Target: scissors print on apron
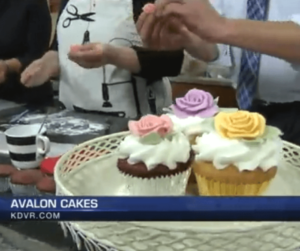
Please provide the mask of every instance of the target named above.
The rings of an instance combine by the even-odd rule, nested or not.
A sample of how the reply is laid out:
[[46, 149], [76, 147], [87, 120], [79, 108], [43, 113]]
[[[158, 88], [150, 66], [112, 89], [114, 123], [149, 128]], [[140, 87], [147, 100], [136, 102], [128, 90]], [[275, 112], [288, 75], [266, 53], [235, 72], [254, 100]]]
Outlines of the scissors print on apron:
[[95, 20], [89, 17], [96, 14], [95, 12], [91, 12], [83, 14], [79, 14], [78, 12], [78, 8], [74, 5], [69, 5], [66, 11], [71, 17], [66, 17], [62, 24], [62, 25], [64, 28], [68, 28], [71, 24], [72, 22], [77, 20], [81, 20], [89, 22], [94, 22]]

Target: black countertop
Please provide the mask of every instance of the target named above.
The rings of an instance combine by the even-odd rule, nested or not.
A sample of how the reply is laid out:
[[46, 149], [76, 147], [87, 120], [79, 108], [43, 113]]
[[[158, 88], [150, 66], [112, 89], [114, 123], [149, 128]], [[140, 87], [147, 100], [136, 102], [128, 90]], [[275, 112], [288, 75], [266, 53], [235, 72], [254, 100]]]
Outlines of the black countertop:
[[[24, 235], [30, 239], [34, 239], [48, 244], [60, 250], [75, 250], [77, 249], [70, 238], [65, 238], [61, 229], [57, 222], [31, 221], [18, 221], [14, 222], [2, 222], [1, 225], [7, 227]], [[97, 137], [122, 131], [126, 130], [128, 121], [127, 119], [103, 115], [84, 113], [79, 113], [72, 111], [68, 112], [68, 116], [73, 116], [77, 118], [81, 118], [89, 121], [95, 123], [108, 124], [107, 128], [98, 134], [86, 134], [74, 136], [49, 134], [48, 132], [47, 135], [52, 142], [63, 143], [78, 144]], [[3, 109], [0, 108], [0, 131], [4, 131], [6, 127], [1, 125], [7, 124], [12, 118], [28, 109], [31, 110], [31, 113], [46, 114], [47, 111], [51, 113], [56, 113], [63, 110], [58, 102], [55, 102], [49, 106], [41, 107], [16, 106], [15, 108]], [[10, 163], [9, 156], [4, 154], [0, 155], [0, 163], [3, 164]], [[13, 196], [10, 194], [4, 194], [1, 196]], [[1, 99], [0, 101], [0, 107], [1, 105]]]
[[[105, 125], [105, 129], [95, 132], [76, 134], [78, 135], [68, 135], [64, 133], [63, 134], [55, 132], [56, 131], [47, 130], [47, 135], [51, 142], [67, 144], [79, 144], [97, 137], [98, 137], [127, 130], [128, 119], [106, 115], [102, 115], [90, 113], [86, 113], [71, 111], [64, 110], [58, 102], [54, 102], [51, 106], [38, 107], [28, 106], [10, 108], [9, 111], [1, 110], [1, 99], [0, 101], [0, 131], [4, 132], [8, 127], [7, 125], [13, 118], [18, 117], [18, 115], [27, 110], [28, 111], [27, 116], [36, 114], [40, 115], [48, 113], [48, 120], [51, 120], [51, 115], [64, 111], [64, 116], [59, 120], [66, 118], [66, 119], [71, 117], [81, 119], [89, 122], [89, 123]], [[7, 154], [2, 155], [0, 151], [0, 163], [5, 163], [9, 162], [9, 158]], [[44, 117], [40, 117], [40, 119], [35, 120], [34, 123], [42, 123]]]

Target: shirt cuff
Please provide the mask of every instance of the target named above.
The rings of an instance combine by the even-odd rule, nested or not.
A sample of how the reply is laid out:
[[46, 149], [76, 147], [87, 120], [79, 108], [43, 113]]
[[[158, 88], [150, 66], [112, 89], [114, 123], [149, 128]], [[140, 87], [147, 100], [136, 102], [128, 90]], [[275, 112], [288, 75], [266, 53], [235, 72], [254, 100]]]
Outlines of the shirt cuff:
[[217, 44], [218, 52], [218, 56], [215, 60], [208, 63], [210, 65], [217, 65], [225, 67], [232, 67], [233, 64], [232, 61], [231, 49], [229, 45], [219, 44]]
[[290, 20], [295, 23], [299, 25], [300, 25], [300, 14], [295, 14], [293, 15], [292, 15]]
[[217, 44], [219, 52], [219, 56], [216, 60], [212, 61], [207, 64], [207, 72], [206, 70], [207, 77], [212, 78], [230, 78], [231, 71], [234, 64], [233, 63], [232, 50], [230, 46], [222, 44]]

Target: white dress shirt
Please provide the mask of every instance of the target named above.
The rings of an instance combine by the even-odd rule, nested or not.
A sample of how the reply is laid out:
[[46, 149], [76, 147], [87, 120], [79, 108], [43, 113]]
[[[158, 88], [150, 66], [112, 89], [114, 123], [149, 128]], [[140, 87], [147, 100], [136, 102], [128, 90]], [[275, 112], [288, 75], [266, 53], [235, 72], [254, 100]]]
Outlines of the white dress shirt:
[[[260, 70], [256, 98], [269, 102], [287, 102], [300, 101], [300, 69], [299, 65], [294, 65], [287, 61], [266, 55], [261, 55]], [[282, 0], [270, 0], [268, 15], [268, 21], [293, 21], [300, 25], [300, 0], [290, 0], [286, 1]], [[233, 86], [236, 87], [240, 70], [240, 66], [242, 51], [240, 48], [232, 47], [225, 45], [219, 45], [220, 53], [219, 59], [212, 64], [229, 68], [229, 77], [233, 82]], [[245, 19], [247, 11], [247, 0], [211, 0], [211, 2], [216, 9], [225, 17], [235, 19]], [[300, 48], [300, 40], [299, 42], [299, 50]]]

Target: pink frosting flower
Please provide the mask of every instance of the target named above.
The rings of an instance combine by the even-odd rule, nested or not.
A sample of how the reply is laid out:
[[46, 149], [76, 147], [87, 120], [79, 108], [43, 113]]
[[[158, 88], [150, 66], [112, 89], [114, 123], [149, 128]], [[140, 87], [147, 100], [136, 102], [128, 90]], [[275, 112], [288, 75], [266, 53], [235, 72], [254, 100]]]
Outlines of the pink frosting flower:
[[151, 133], [157, 133], [162, 137], [166, 136], [166, 135], [172, 131], [173, 125], [172, 121], [169, 117], [165, 115], [159, 116], [152, 115], [148, 115], [143, 117], [138, 121], [130, 121], [128, 124], [129, 129], [132, 134], [141, 137], [145, 136]]
[[154, 12], [155, 10], [155, 5], [150, 3], [147, 4], [143, 7], [143, 11], [148, 14], [150, 14]]
[[191, 89], [193, 90], [188, 91], [186, 95], [185, 96], [181, 98], [177, 98], [175, 102], [175, 105], [172, 105], [171, 107], [175, 115], [180, 118], [186, 118], [192, 116], [198, 116], [204, 118], [213, 117], [218, 111], [219, 110], [212, 95], [208, 92], [196, 89]]

